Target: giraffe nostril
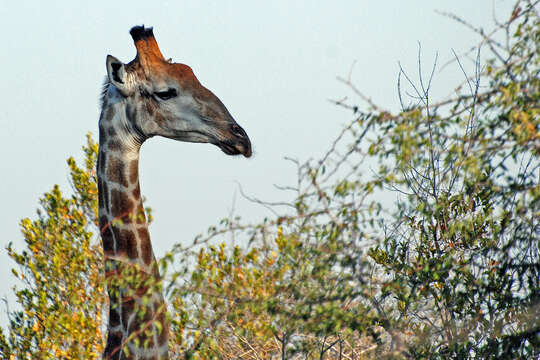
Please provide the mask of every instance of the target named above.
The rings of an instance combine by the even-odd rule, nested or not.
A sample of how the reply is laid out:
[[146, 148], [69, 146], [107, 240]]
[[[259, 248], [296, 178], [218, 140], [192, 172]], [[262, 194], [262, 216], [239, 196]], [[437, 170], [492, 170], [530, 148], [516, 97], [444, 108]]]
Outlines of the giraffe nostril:
[[242, 138], [247, 136], [244, 130], [239, 126], [235, 124], [234, 123], [231, 127], [231, 131], [236, 135], [239, 137], [243, 137]]

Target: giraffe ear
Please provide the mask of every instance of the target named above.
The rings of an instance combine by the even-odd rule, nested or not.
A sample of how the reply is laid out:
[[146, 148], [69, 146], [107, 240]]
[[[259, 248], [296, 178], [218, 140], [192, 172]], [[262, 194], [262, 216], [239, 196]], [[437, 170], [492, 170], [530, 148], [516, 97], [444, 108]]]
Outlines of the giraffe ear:
[[110, 83], [112, 83], [123, 96], [128, 97], [133, 94], [133, 85], [128, 78], [126, 69], [124, 64], [112, 55], [108, 55], [106, 60], [106, 64], [108, 76]]

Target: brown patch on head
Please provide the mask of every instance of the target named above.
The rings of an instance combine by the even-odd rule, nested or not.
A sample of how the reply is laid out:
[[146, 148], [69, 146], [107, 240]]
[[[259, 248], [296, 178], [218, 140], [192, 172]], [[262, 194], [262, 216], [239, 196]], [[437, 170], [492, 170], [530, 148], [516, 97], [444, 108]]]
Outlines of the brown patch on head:
[[[150, 99], [146, 99], [143, 103], [139, 104], [139, 112], [146, 112], [153, 120], [157, 125], [161, 127], [161, 126], [165, 125], [165, 119], [167, 116], [163, 114], [163, 109], [156, 105], [154, 100]], [[154, 73], [159, 73], [161, 72], [160, 68], [156, 68], [158, 69], [154, 69]]]
[[134, 203], [128, 197], [125, 193], [114, 189], [111, 191], [112, 205], [111, 203], [112, 216], [116, 219], [121, 220], [125, 217], [127, 217], [134, 207]]
[[197, 96], [201, 93], [203, 93], [208, 90], [202, 86], [196, 77], [192, 69], [187, 65], [179, 63], [174, 63], [170, 64], [166, 64], [163, 70], [168, 76], [176, 79], [182, 89], [185, 89]]
[[126, 176], [125, 171], [126, 170], [124, 164], [120, 159], [113, 157], [109, 157], [109, 163], [107, 169], [107, 177], [109, 181], [112, 181], [122, 185], [122, 186], [127, 187], [129, 186]]
[[191, 67], [185, 64], [179, 63], [173, 63], [168, 65], [166, 68], [167, 73], [171, 76], [181, 80], [188, 81], [198, 81]]
[[148, 230], [145, 228], [142, 228], [138, 229], [138, 234], [140, 242], [141, 252], [141, 256], [143, 260], [146, 265], [150, 265], [153, 260], [153, 254], [152, 247]]
[[145, 104], [145, 108], [147, 112], [150, 116], [153, 116], [155, 112], [155, 107], [150, 101], [146, 101]]
[[164, 124], [165, 122], [165, 116], [159, 111], [155, 113], [153, 119], [154, 117], [154, 121], [158, 124]]

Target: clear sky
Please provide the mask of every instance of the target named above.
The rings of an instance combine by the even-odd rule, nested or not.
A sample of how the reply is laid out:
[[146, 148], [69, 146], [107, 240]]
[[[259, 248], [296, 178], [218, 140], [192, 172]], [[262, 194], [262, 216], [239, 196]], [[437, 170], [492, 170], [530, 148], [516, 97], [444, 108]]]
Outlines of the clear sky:
[[[0, 194], [3, 205], [0, 209], [1, 238], [0, 269], [5, 275], [0, 283], [0, 297], [7, 296], [13, 283], [9, 269], [13, 266], [3, 247], [11, 241], [21, 250], [23, 242], [17, 225], [22, 217], [34, 218], [39, 196], [57, 183], [69, 193], [66, 157], [79, 154], [89, 130], [97, 140], [98, 98], [105, 71], [105, 55], [111, 54], [127, 63], [135, 56], [135, 50], [128, 32], [133, 25], [153, 26], [156, 38], [165, 57], [190, 65], [201, 82], [218, 96], [250, 137], [254, 148], [252, 159], [226, 157], [217, 147], [205, 144], [185, 144], [159, 138], [150, 139], [141, 149], [141, 189], [154, 211], [155, 221], [150, 229], [155, 251], [158, 256], [177, 242], [186, 242], [232, 212], [253, 221], [268, 214], [266, 210], [243, 199], [237, 193], [237, 181], [246, 193], [267, 200], [286, 199], [272, 184], [294, 184], [296, 170], [282, 158], [288, 156], [303, 160], [321, 155], [344, 124], [351, 120], [351, 114], [327, 101], [347, 96], [355, 102], [354, 96], [335, 76], [347, 76], [351, 65], [356, 62], [352, 79], [357, 87], [388, 109], [398, 109], [396, 82], [399, 61], [413, 77], [417, 74], [417, 50], [420, 41], [426, 69], [430, 67], [437, 51], [440, 65], [452, 58], [452, 49], [461, 54], [481, 40], [465, 27], [446, 17], [436, 14], [435, 10], [453, 12], [479, 27], [491, 29], [494, 15], [500, 20], [506, 19], [513, 4], [511, 0], [305, 1], [49, 1], [31, 2], [1, 0], [0, 5], [3, 23], [0, 59], [2, 82], [0, 89]], [[434, 93], [440, 97], [447, 95], [464, 78], [455, 65], [435, 74]], [[3, 306], [0, 310], [0, 325], [6, 324]]]

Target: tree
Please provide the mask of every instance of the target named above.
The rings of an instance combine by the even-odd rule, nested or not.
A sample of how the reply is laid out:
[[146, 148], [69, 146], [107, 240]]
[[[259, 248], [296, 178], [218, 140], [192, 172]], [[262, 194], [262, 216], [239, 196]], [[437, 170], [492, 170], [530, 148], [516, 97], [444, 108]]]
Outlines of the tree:
[[88, 134], [87, 144], [83, 149], [85, 156], [84, 164], [81, 168], [71, 156], [68, 160], [70, 179], [75, 194], [66, 197], [56, 185], [40, 199], [41, 208], [37, 212], [37, 220], [25, 218], [20, 223], [26, 246], [25, 250], [18, 252], [9, 244], [7, 248], [9, 255], [19, 267], [13, 269], [13, 274], [23, 283], [23, 288], [14, 290], [21, 309], [8, 313], [10, 322], [7, 337], [0, 333], [0, 358], [7, 359], [97, 359], [101, 356], [103, 345], [101, 323], [105, 298], [102, 268], [102, 250], [97, 238], [97, 191], [95, 169], [98, 146]]
[[[464, 83], [454, 96], [439, 103], [430, 98], [430, 88], [437, 63], [433, 64], [431, 76], [415, 81], [401, 68], [397, 84], [403, 110], [394, 114], [371, 102], [347, 79], [341, 79], [365, 104], [335, 103], [352, 112], [354, 118], [335, 139], [327, 153], [318, 161], [294, 162], [298, 169], [298, 183], [283, 190], [295, 192], [295, 200], [284, 207], [271, 205], [276, 215], [257, 224], [243, 224], [240, 218], [227, 218], [188, 245], [177, 245], [160, 261], [171, 321], [171, 357], [181, 359], [239, 359], [506, 358], [534, 358], [540, 355], [540, 134], [540, 18], [536, 1], [518, 0], [510, 17], [488, 34], [450, 15], [479, 33], [482, 39], [475, 53], [476, 73], [466, 75], [462, 62], [465, 56], [456, 56], [453, 65], [464, 70]], [[96, 191], [94, 173], [96, 146], [89, 137], [84, 168], [68, 160], [75, 195], [66, 199], [56, 187], [42, 199], [38, 220], [21, 222], [28, 249], [20, 254], [10, 247], [10, 254], [21, 268], [16, 273], [26, 284], [17, 294], [23, 310], [12, 312], [10, 328], [0, 338], [1, 358], [97, 358], [100, 354], [104, 279], [100, 270], [102, 258], [95, 236]], [[491, 57], [481, 67], [485, 51]], [[69, 276], [59, 270], [69, 265]]]
[[[282, 358], [342, 358], [345, 339], [352, 348], [351, 357], [442, 358], [534, 358], [540, 351], [539, 289], [540, 267], [539, 195], [540, 165], [539, 108], [540, 26], [536, 2], [518, 0], [509, 19], [489, 34], [477, 30], [482, 40], [477, 49], [476, 72], [472, 76], [466, 75], [462, 90], [453, 98], [434, 104], [429, 92], [433, 74], [427, 79], [421, 76], [418, 85], [401, 69], [398, 84], [403, 110], [395, 115], [370, 102], [348, 79], [342, 80], [368, 105], [369, 111], [361, 112], [358, 105], [335, 102], [357, 116], [343, 131], [320, 162], [297, 163], [299, 175], [298, 185], [285, 188], [297, 194], [290, 213], [277, 209], [277, 217], [251, 227], [230, 219], [198, 243], [203, 248], [191, 281], [178, 284], [172, 294], [183, 309], [199, 309], [199, 318], [183, 317], [177, 333], [189, 327], [204, 331], [193, 344], [202, 359], [223, 354], [223, 332], [237, 344], [243, 341], [245, 358], [265, 358], [267, 342], [273, 339]], [[225, 245], [215, 246], [208, 255], [203, 246], [220, 234], [245, 235], [249, 250], [265, 254], [256, 273], [273, 273], [275, 286], [269, 297], [250, 295], [262, 291], [260, 281], [252, 284], [239, 281], [234, 272], [245, 274], [246, 268], [236, 269], [238, 249], [224, 250]], [[267, 331], [259, 338], [254, 331], [246, 337], [247, 321], [266, 324]], [[415, 94], [408, 105], [402, 95], [405, 85]], [[486, 48], [493, 57], [481, 68], [481, 56]], [[380, 200], [388, 193], [396, 194], [398, 201]], [[177, 276], [185, 280], [189, 267]], [[457, 55], [454, 64], [464, 69]], [[177, 249], [184, 256], [189, 249]], [[364, 339], [361, 345], [350, 340]], [[506, 38], [495, 40], [502, 33]]]

